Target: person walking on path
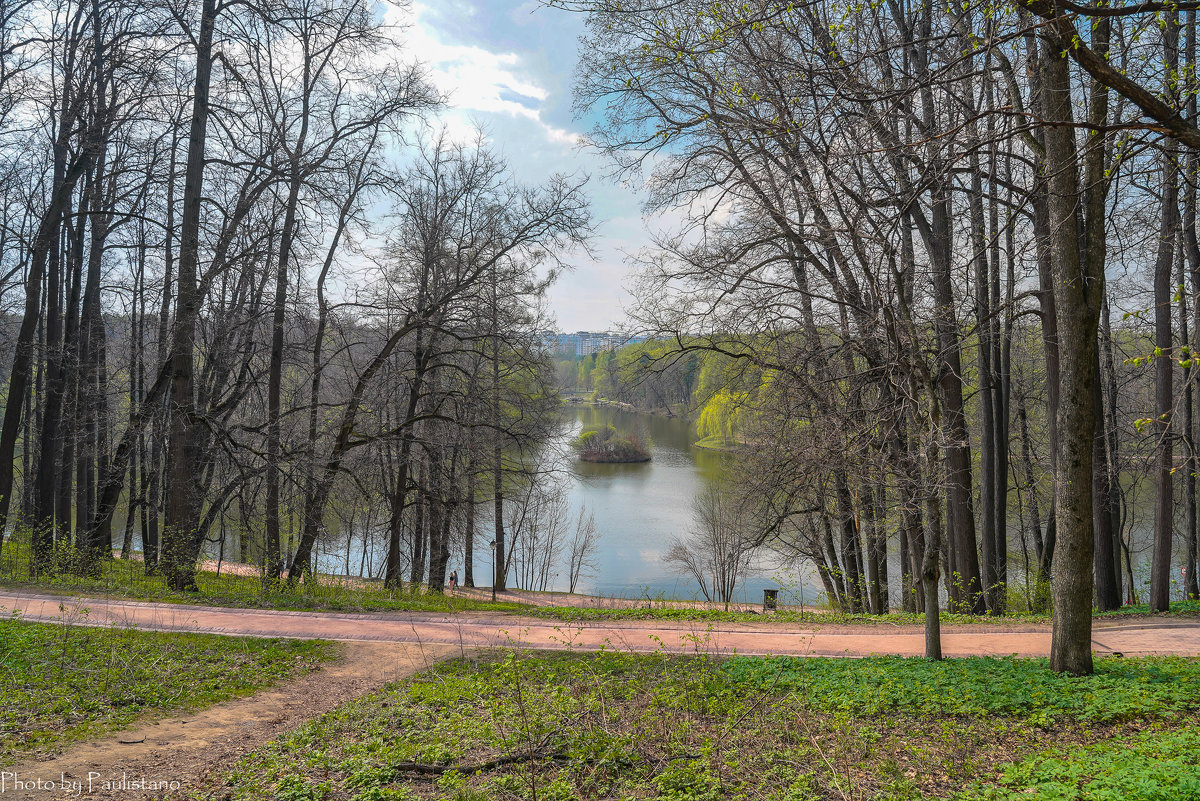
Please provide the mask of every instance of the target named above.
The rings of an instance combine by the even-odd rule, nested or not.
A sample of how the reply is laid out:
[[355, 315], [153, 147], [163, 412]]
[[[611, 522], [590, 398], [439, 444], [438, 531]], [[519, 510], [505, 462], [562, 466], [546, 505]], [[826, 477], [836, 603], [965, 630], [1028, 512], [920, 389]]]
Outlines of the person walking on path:
[[452, 596], [458, 582], [458, 578], [457, 571], [455, 570], [450, 573], [449, 577], [448, 582], [450, 593]]

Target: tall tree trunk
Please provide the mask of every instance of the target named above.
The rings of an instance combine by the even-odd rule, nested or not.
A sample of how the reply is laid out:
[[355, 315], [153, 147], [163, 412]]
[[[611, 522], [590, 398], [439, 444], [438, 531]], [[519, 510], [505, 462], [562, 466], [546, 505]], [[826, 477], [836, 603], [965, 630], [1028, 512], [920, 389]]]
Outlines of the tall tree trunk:
[[202, 534], [199, 530], [200, 498], [196, 489], [195, 477], [198, 473], [194, 371], [195, 327], [202, 298], [198, 296], [199, 243], [212, 61], [212, 46], [217, 10], [216, 0], [202, 0], [199, 31], [196, 40], [196, 65], [184, 187], [177, 272], [176, 313], [171, 339], [172, 376], [169, 409], [169, 440], [167, 463], [170, 483], [160, 557], [161, 568], [171, 588], [177, 590], [195, 590], [195, 571]]
[[[1200, 545], [1200, 517], [1197, 513], [1197, 473], [1200, 469], [1200, 461], [1197, 457], [1196, 448], [1200, 438], [1195, 427], [1200, 423], [1195, 414], [1196, 394], [1190, 380], [1191, 372], [1196, 369], [1197, 348], [1185, 334], [1182, 339], [1189, 347], [1187, 358], [1191, 363], [1185, 374], [1186, 395], [1185, 400], [1188, 459], [1187, 472], [1188, 528], [1185, 535], [1186, 547], [1186, 566], [1184, 580], [1184, 592], [1188, 599], [1200, 599], [1200, 579], [1197, 575]], [[1193, 180], [1186, 182], [1182, 236], [1182, 249], [1187, 256], [1188, 270], [1193, 300], [1191, 334], [1200, 335], [1200, 243], [1197, 238], [1197, 187]], [[1195, 75], [1197, 55], [1197, 14], [1195, 10], [1189, 10], [1186, 17], [1185, 67], [1188, 75]], [[1200, 169], [1200, 156], [1195, 149], [1188, 148], [1186, 159], [1186, 175], [1195, 176]], [[1189, 92], [1186, 111], [1189, 120], [1197, 120], [1197, 100], [1195, 92]], [[1180, 284], [1185, 285], [1181, 277]]]
[[[63, 265], [61, 256], [60, 225], [56, 223], [48, 249], [49, 270], [46, 282], [45, 336], [46, 372], [46, 396], [42, 406], [41, 424], [39, 431], [36, 486], [32, 521], [32, 551], [30, 567], [31, 574], [41, 573], [48, 566], [57, 524], [56, 505], [62, 446], [60, 425], [66, 387], [66, 370], [63, 335], [62, 294]], [[58, 175], [64, 168], [61, 157], [56, 152], [55, 165], [55, 184], [60, 183]], [[63, 470], [69, 469], [69, 465], [61, 464]], [[5, 412], [14, 408], [10, 403]]]
[[[1187, 565], [1183, 580], [1183, 593], [1190, 598], [1200, 598], [1200, 578], [1196, 577], [1200, 544], [1200, 520], [1196, 511], [1196, 473], [1200, 468], [1200, 458], [1196, 457], [1195, 449], [1200, 439], [1196, 430], [1200, 420], [1196, 420], [1194, 388], [1188, 379], [1183, 380], [1187, 386], [1188, 446], [1188, 500]], [[1187, 256], [1189, 277], [1192, 288], [1192, 335], [1200, 335], [1200, 242], [1196, 241], [1196, 186], [1193, 180], [1187, 182], [1183, 202], [1182, 250]], [[1187, 43], [1184, 52], [1187, 74], [1194, 77], [1196, 64], [1196, 11], [1187, 11]], [[1187, 152], [1187, 174], [1195, 176], [1200, 168], [1200, 154], [1190, 146]], [[1189, 120], [1196, 121], [1196, 93], [1190, 90], [1187, 95], [1187, 115]], [[1196, 346], [1183, 337], [1189, 346], [1188, 360], [1192, 362], [1189, 372], [1196, 368]]]
[[85, 436], [80, 457], [84, 468], [78, 488], [76, 529], [79, 533], [84, 571], [98, 574], [98, 560], [111, 555], [111, 524], [94, 531], [90, 524], [97, 505], [98, 464], [102, 470], [107, 456], [106, 397], [106, 332], [102, 314], [100, 294], [101, 267], [110, 221], [101, 185], [105, 178], [106, 152], [102, 149], [96, 160], [90, 218], [91, 226], [85, 290], [83, 296], [79, 352], [80, 356], [81, 396]]
[[983, 200], [983, 181], [977, 152], [971, 152], [971, 188], [969, 206], [974, 257], [975, 311], [978, 335], [978, 360], [980, 427], [980, 538], [982, 582], [985, 602], [991, 614], [1004, 614], [1004, 589], [1000, 580], [998, 538], [996, 515], [996, 476], [995, 447], [996, 443], [995, 368], [992, 361], [995, 336], [994, 314], [995, 306], [992, 299], [985, 211]]
[[272, 322], [272, 333], [268, 380], [268, 423], [265, 483], [265, 526], [268, 572], [269, 578], [276, 579], [280, 576], [280, 526], [279, 515], [281, 468], [281, 400], [285, 318], [289, 279], [288, 274], [295, 236], [300, 192], [303, 182], [301, 158], [306, 146], [310, 115], [310, 61], [306, 50], [304, 57], [300, 129], [290, 155], [288, 191], [279, 243]]
[[1086, 274], [1084, 268], [1092, 263], [1081, 260], [1079, 162], [1073, 119], [1070, 68], [1065, 54], [1051, 40], [1042, 48], [1041, 71], [1044, 93], [1044, 112], [1050, 123], [1045, 133], [1050, 243], [1062, 389], [1058, 411], [1057, 472], [1055, 476], [1055, 515], [1058, 535], [1053, 558], [1052, 591], [1054, 614], [1051, 648], [1051, 669], [1080, 676], [1093, 671], [1091, 649], [1093, 565], [1092, 468], [1095, 405], [1096, 357], [1099, 310], [1104, 290], [1104, 275]]
[[[1049, 176], [1054, 173], [1047, 165], [1047, 128], [1039, 126], [1034, 132], [1034, 138], [1040, 149], [1035, 155], [1037, 168], [1032, 193], [1033, 229], [1038, 269], [1038, 296], [1045, 367], [1046, 421], [1050, 475], [1055, 477], [1046, 521], [1045, 536], [1039, 551], [1039, 573], [1048, 583], [1052, 572], [1052, 565], [1057, 539], [1057, 483], [1060, 436], [1059, 429], [1060, 396], [1063, 378], [1060, 363], [1060, 350], [1056, 304]], [[1026, 77], [1030, 87], [1031, 107], [1042, 119], [1052, 119], [1046, 107], [1046, 92], [1043, 82], [1041, 49], [1054, 46], [1053, 42], [1039, 49], [1039, 39], [1031, 26], [1025, 35], [1026, 50]], [[1049, 608], [1048, 598], [1045, 607]]]
[[[1184, 423], [1179, 429], [1181, 442], [1184, 452], [1183, 468], [1186, 504], [1186, 550], [1183, 580], [1185, 598], [1191, 598], [1193, 594], [1188, 589], [1189, 576], [1194, 572], [1196, 559], [1195, 541], [1192, 535], [1197, 525], [1197, 485], [1195, 467], [1195, 444], [1193, 438], [1193, 390], [1191, 375], [1190, 354], [1181, 351], [1182, 367], [1182, 379], [1184, 390]], [[1176, 268], [1176, 281], [1178, 288], [1179, 342], [1185, 345], [1190, 342], [1189, 315], [1187, 294], [1182, 288], [1186, 286], [1185, 262], [1182, 247], [1178, 247], [1175, 254]]]
[[[1119, 608], [1121, 604], [1119, 572], [1115, 554], [1112, 507], [1112, 473], [1107, 458], [1107, 441], [1100, 368], [1100, 355], [1097, 348], [1094, 369], [1096, 380], [1093, 392], [1095, 425], [1092, 456], [1094, 541], [1093, 546], [1093, 567], [1097, 607], [1105, 611]], [[1083, 258], [1086, 262], [1084, 270], [1087, 275], [1104, 275], [1107, 255], [1106, 205], [1109, 183], [1107, 157], [1107, 137], [1103, 132], [1109, 121], [1109, 88], [1093, 80], [1090, 88], [1089, 119], [1091, 130], [1084, 153], [1085, 183], [1083, 190]], [[1106, 17], [1093, 27], [1092, 46], [1107, 57], [1109, 46], [1110, 23]], [[1103, 311], [1104, 292], [1101, 297]]]
[[936, 249], [931, 254], [938, 353], [938, 381], [943, 419], [949, 443], [945, 449], [949, 536], [947, 540], [952, 556], [951, 585], [955, 599], [964, 609], [979, 615], [986, 611], [978, 559], [972, 498], [971, 454], [964, 410], [961, 352], [951, 272], [951, 206], [948, 188], [939, 183], [935, 186], [932, 201], [932, 239]]
[[503, 482], [503, 454], [501, 430], [500, 399], [500, 340], [498, 330], [498, 305], [496, 279], [494, 273], [491, 288], [492, 296], [492, 346], [491, 373], [493, 457], [493, 497], [494, 515], [493, 586], [496, 590], [506, 590], [506, 549], [503, 510], [504, 505]]
[[1121, 564], [1122, 542], [1121, 530], [1122, 526], [1118, 425], [1117, 420], [1118, 385], [1109, 307], [1106, 292], [1101, 311], [1101, 345], [1104, 361], [1101, 383], [1106, 389], [1104, 412], [1106, 437], [1105, 445], [1108, 474], [1108, 508], [1112, 541], [1111, 547], [1115, 562], [1115, 582], [1118, 598], [1123, 597]]
[[[1013, 321], [1016, 313], [1015, 292], [1016, 249], [1012, 224], [1004, 227], [1006, 271], [1003, 322], [998, 319], [993, 320], [993, 383], [995, 424], [993, 454], [996, 490], [994, 519], [997, 533], [994, 545], [998, 595], [1004, 602], [1003, 611], [1007, 611], [1008, 565], [1008, 510], [1010, 459], [1011, 357]], [[991, 263], [992, 301], [996, 307], [1001, 303], [1000, 253], [1001, 227], [1000, 219], [1001, 187], [998, 180], [997, 149], [994, 144], [991, 151], [992, 175], [991, 179], [990, 226], [992, 233]], [[1006, 165], [1012, 165], [1011, 144], [1004, 156]], [[1010, 188], [1007, 202], [1012, 203], [1013, 193]], [[989, 131], [995, 119], [989, 116]]]
[[474, 545], [476, 522], [476, 509], [475, 505], [476, 491], [476, 463], [474, 453], [474, 426], [467, 429], [468, 440], [467, 449], [466, 480], [466, 489], [464, 507], [464, 571], [463, 586], [474, 588]]
[[[1172, 419], [1174, 408], [1174, 360], [1172, 318], [1174, 250], [1179, 226], [1178, 185], [1176, 151], [1167, 143], [1163, 150], [1161, 217], [1154, 275], [1155, 331], [1155, 405], [1158, 440], [1155, 464], [1155, 498], [1153, 551], [1150, 582], [1150, 609], [1157, 611], [1168, 611], [1170, 602], [1170, 572], [1173, 541], [1174, 485]], [[1164, 12], [1164, 90], [1170, 93], [1177, 78], [1178, 21], [1177, 12]]]

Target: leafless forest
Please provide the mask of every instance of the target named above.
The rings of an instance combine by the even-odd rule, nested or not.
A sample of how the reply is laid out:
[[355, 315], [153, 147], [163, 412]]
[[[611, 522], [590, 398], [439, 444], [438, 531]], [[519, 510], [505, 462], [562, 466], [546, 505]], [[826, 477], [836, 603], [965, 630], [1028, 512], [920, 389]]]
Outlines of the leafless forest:
[[[641, 253], [635, 322], [656, 340], [607, 358], [588, 380], [599, 394], [645, 406], [704, 406], [710, 426], [736, 426], [749, 453], [739, 479], [736, 548], [769, 544], [815, 563], [831, 599], [850, 609], [885, 611], [891, 582], [908, 608], [925, 610], [934, 657], [942, 581], [955, 609], [1002, 615], [1008, 606], [1013, 514], [1043, 589], [1031, 604], [1055, 613], [1054, 668], [1089, 673], [1091, 610], [1116, 608], [1131, 597], [1126, 491], [1147, 470], [1156, 495], [1149, 601], [1154, 610], [1196, 590], [1195, 332], [1200, 328], [1195, 3], [1077, 4], [1068, 0], [962, 4], [661, 0], [565, 2], [537, 12], [587, 15], [575, 90], [589, 141], [625, 178], [644, 182], [649, 209], [681, 221]], [[325, 532], [359, 508], [375, 509], [387, 543], [386, 582], [443, 585], [452, 541], [462, 543], [468, 585], [478, 541], [496, 541], [499, 586], [508, 574], [504, 504], [541, 504], [526, 490], [556, 416], [555, 369], [540, 346], [546, 283], [593, 228], [581, 175], [528, 184], [483, 142], [453, 143], [436, 124], [441, 97], [369, 0], [7, 0], [0, 8], [0, 326], [6, 403], [0, 440], [0, 529], [30, 539], [32, 571], [90, 571], [139, 539], [146, 563], [178, 590], [191, 586], [203, 543], [234, 527], [250, 560], [281, 581], [299, 582]], [[532, 583], [541, 570], [532, 534], [517, 570]], [[477, 532], [475, 508], [488, 505], [496, 528]], [[902, 576], [887, 575], [888, 553], [899, 552]]]

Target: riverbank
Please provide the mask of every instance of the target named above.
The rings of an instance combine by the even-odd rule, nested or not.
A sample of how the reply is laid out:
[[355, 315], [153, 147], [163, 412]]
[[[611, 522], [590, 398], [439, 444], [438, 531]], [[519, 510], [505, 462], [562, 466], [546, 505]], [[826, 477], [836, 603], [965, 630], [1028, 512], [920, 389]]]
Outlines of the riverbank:
[[566, 404], [576, 406], [592, 406], [613, 408], [636, 414], [643, 414], [670, 419], [687, 419], [687, 415], [679, 413], [669, 407], [658, 407], [651, 409], [642, 408], [626, 402], [612, 400], [604, 398], [589, 398], [577, 396], [563, 400]]
[[[0, 574], [0, 591], [21, 595], [51, 595], [63, 598], [101, 597], [109, 601], [156, 602], [184, 607], [198, 605], [234, 609], [363, 614], [398, 612], [446, 614], [483, 613], [505, 616], [523, 616], [570, 623], [638, 621], [750, 624], [785, 627], [789, 625], [844, 625], [869, 628], [906, 626], [920, 629], [924, 615], [899, 611], [882, 614], [848, 613], [813, 604], [781, 604], [769, 611], [760, 603], [723, 603], [644, 596], [592, 595], [508, 589], [493, 593], [490, 587], [459, 587], [454, 593], [429, 591], [427, 586], [387, 589], [380, 582], [355, 577], [311, 576], [296, 586], [264, 580], [257, 566], [224, 562], [218, 575], [212, 562], [204, 563], [197, 574], [198, 592], [179, 592], [168, 589], [162, 576], [146, 575], [139, 560], [110, 560], [98, 578], [65, 575], [42, 581]], [[941, 620], [948, 625], [962, 625], [977, 629], [1049, 624], [1049, 615], [1011, 614], [1000, 617], [941, 613]], [[1128, 621], [1173, 618], [1200, 621], [1200, 601], [1175, 602], [1170, 613], [1152, 613], [1143, 605], [1097, 615], [1097, 619]]]

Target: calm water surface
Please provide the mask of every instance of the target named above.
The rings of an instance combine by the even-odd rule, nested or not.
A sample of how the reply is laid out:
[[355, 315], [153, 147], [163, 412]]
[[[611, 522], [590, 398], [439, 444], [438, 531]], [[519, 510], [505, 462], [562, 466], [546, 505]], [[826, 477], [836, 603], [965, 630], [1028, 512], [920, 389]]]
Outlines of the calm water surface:
[[[601, 539], [597, 573], [580, 588], [588, 593], [634, 597], [700, 598], [699, 587], [693, 579], [674, 573], [662, 560], [674, 537], [684, 537], [695, 528], [692, 506], [694, 496], [727, 470], [736, 469], [737, 456], [693, 447], [694, 429], [688, 420], [632, 413], [611, 407], [571, 406], [565, 411], [564, 440], [574, 436], [585, 426], [610, 424], [622, 432], [637, 432], [652, 443], [652, 462], [640, 464], [599, 464], [582, 462], [565, 449], [559, 465], [570, 474], [569, 501], [573, 521], [582, 506], [593, 512]], [[791, 585], [794, 578], [760, 564], [738, 589], [736, 601], [761, 602], [763, 587], [780, 587], [779, 578]], [[804, 590], [808, 602], [813, 600], [816, 592], [810, 586]]]

